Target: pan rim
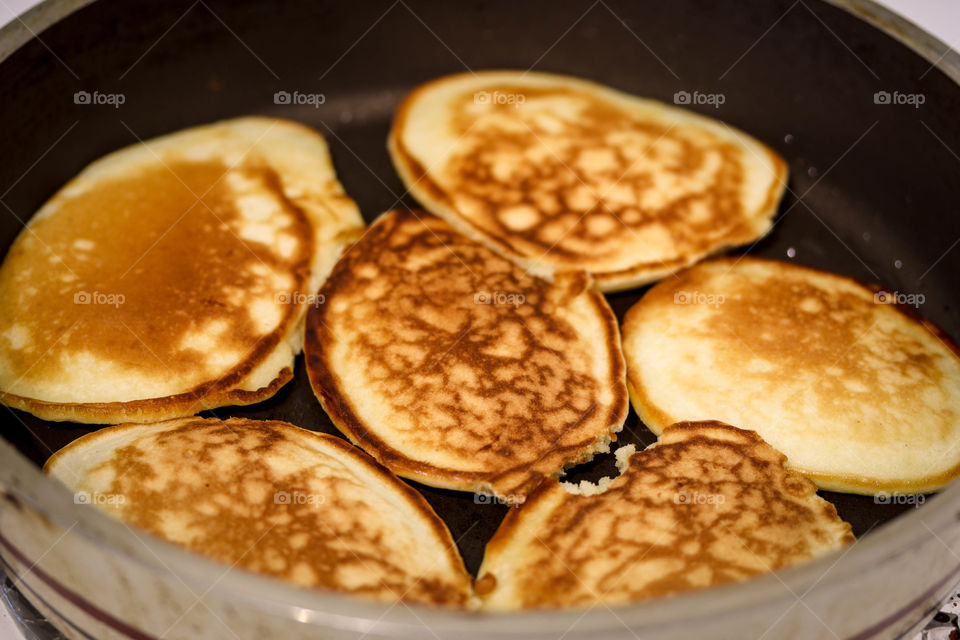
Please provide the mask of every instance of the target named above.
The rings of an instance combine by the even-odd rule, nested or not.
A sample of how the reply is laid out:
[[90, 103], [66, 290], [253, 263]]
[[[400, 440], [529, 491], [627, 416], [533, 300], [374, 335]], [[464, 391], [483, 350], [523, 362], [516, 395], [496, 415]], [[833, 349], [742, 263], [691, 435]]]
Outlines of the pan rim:
[[[807, 591], [820, 582], [821, 576], [833, 571], [832, 583], [855, 580], [863, 570], [900, 555], [953, 525], [960, 500], [960, 482], [953, 483], [922, 507], [899, 516], [862, 540], [849, 553], [838, 551], [798, 566], [742, 582], [698, 592], [584, 613], [579, 609], [530, 611], [484, 616], [415, 606], [399, 607], [359, 600], [339, 594], [301, 588], [240, 570], [221, 577], [224, 566], [149, 535], [140, 537], [132, 529], [102, 513], [74, 505], [70, 492], [31, 463], [4, 438], [0, 438], [0, 495], [8, 493], [54, 523], [81, 536], [105, 554], [118, 555], [158, 576], [172, 574], [187, 584], [222, 600], [245, 603], [270, 615], [356, 632], [391, 634], [400, 637], [420, 637], [424, 623], [439, 634], [471, 632], [516, 637], [525, 634], [517, 629], [520, 623], [538, 633], [563, 632], [574, 625], [595, 631], [615, 631], [626, 626], [635, 631], [655, 631], [683, 619], [688, 623], [709, 618], [714, 624], [725, 614], [741, 614]], [[820, 0], [844, 10], [908, 47], [960, 86], [960, 55], [934, 36], [872, 0]], [[48, 27], [96, 0], [44, 0], [0, 29], [0, 64]], [[944, 573], [954, 577], [956, 565]]]

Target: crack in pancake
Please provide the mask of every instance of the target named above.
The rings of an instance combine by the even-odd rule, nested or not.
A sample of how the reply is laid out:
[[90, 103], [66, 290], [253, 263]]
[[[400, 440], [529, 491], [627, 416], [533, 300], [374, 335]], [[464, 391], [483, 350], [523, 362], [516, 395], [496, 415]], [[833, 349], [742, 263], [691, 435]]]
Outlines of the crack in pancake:
[[937, 490], [960, 473], [960, 451], [955, 445], [960, 437], [960, 359], [949, 338], [905, 309], [876, 301], [877, 287], [868, 287], [843, 277], [790, 264], [745, 257], [704, 262], [653, 288], [625, 315], [623, 341], [633, 402], [643, 420], [654, 432], [677, 420], [714, 418], [752, 428], [789, 457], [789, 464], [826, 489], [868, 494], [893, 491], [915, 493]]
[[510, 511], [487, 548], [475, 588], [487, 610], [627, 603], [742, 580], [812, 558], [853, 541], [850, 525], [840, 520], [833, 505], [817, 496], [814, 484], [784, 467], [785, 458], [754, 433], [716, 422], [679, 423], [667, 428], [657, 443], [635, 454], [631, 445], [616, 452], [622, 475], [574, 494], [553, 479], [542, 484], [524, 505]]
[[445, 525], [419, 495], [354, 447], [337, 438], [306, 431], [281, 422], [232, 419], [226, 421], [192, 418], [146, 426], [130, 425], [104, 429], [78, 440], [51, 458], [45, 469], [77, 491], [85, 491], [113, 516], [184, 547], [233, 566], [290, 580], [302, 586], [333, 589], [372, 599], [464, 607], [468, 602], [471, 583]]
[[322, 290], [326, 303], [308, 314], [305, 349], [309, 374], [316, 393], [337, 426], [396, 473], [434, 486], [491, 492], [517, 502], [539, 479], [605, 448], [626, 415], [623, 374], [613, 316], [600, 295], [587, 290], [583, 273], [557, 285], [526, 275], [513, 264], [451, 229], [441, 219], [396, 211], [383, 215], [358, 244], [345, 253]]
[[482, 239], [537, 274], [578, 267], [589, 270], [602, 290], [620, 289], [651, 281], [724, 247], [750, 242], [767, 231], [785, 182], [785, 164], [767, 148], [728, 127], [706, 118], [569, 77], [487, 71], [476, 76], [452, 76], [428, 83], [410, 94], [399, 109], [390, 141], [394, 162], [412, 193], [430, 209], [476, 239]]

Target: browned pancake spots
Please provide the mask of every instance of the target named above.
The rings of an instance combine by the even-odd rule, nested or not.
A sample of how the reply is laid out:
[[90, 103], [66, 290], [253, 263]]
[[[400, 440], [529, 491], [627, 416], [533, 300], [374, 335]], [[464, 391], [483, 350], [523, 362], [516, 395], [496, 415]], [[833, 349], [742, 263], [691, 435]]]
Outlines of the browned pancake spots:
[[[367, 493], [347, 465], [358, 461], [325, 456], [299, 443], [268, 423], [238, 419], [226, 422], [198, 420], [158, 434], [146, 448], [134, 444], [118, 449], [110, 460], [90, 472], [117, 474], [107, 495], [125, 497], [117, 513], [124, 521], [228, 564], [294, 581], [305, 586], [328, 588], [391, 601], [401, 597], [406, 601], [436, 604], [464, 605], [467, 591], [439, 577], [445, 567], [418, 567], [424, 576], [412, 575], [406, 558], [396, 557], [389, 513], [381, 513], [360, 498]], [[358, 585], [347, 584], [345, 576], [362, 575]], [[302, 468], [292, 473], [286, 466]]]
[[[816, 498], [814, 484], [783, 467], [784, 457], [753, 433], [717, 423], [684, 423], [667, 429], [660, 444], [632, 456], [628, 469], [600, 496], [570, 495], [554, 483], [542, 488], [543, 494], [563, 496], [552, 507], [529, 550], [529, 562], [517, 570], [518, 593], [526, 606], [584, 605], [597, 601], [624, 602], [671, 594], [739, 580], [801, 561], [818, 552], [854, 540], [848, 525], [840, 521], [832, 504]], [[538, 492], [503, 525], [509, 529], [521, 523], [524, 509], [537, 507]]]
[[[344, 376], [341, 363], [328, 361], [330, 349], [344, 341], [349, 345], [350, 371], [365, 371], [374, 400], [405, 419], [371, 426], [348, 414], [340, 420], [356, 440], [399, 473], [421, 470], [426, 474], [463, 478], [473, 474], [476, 483], [489, 482], [502, 494], [524, 491], [542, 475], [555, 472], [621, 419], [623, 397], [617, 395], [619, 378], [597, 380], [590, 367], [609, 336], [583, 337], [558, 311], [568, 296], [597, 294], [584, 292], [582, 279], [565, 288], [529, 276], [509, 262], [452, 230], [443, 220], [396, 211], [381, 219], [358, 244], [343, 256], [323, 289], [328, 303], [309, 313], [306, 345], [312, 380], [335, 413], [345, 409], [341, 383], [325, 371]], [[438, 449], [457, 460], [456, 468], [428, 471], [417, 462]], [[523, 304], [478, 304], [475, 295], [523, 296]], [[400, 429], [402, 445], [383, 443], [382, 430]], [[614, 399], [607, 404], [597, 401], [603, 384], [612, 387]]]
[[[278, 196], [294, 222], [285, 230], [298, 239], [300, 244], [290, 257], [281, 257], [268, 245], [241, 239], [230, 225], [239, 219], [233, 196], [222, 178], [228, 169], [219, 163], [179, 163], [147, 169], [128, 177], [99, 182], [84, 194], [64, 201], [54, 217], [37, 221], [7, 257], [9, 262], [31, 254], [40, 256], [28, 270], [4, 270], [0, 291], [35, 289], [40, 293], [6, 301], [0, 312], [0, 326], [23, 325], [31, 338], [30, 349], [8, 351], [13, 370], [38, 378], [54, 373], [62, 366], [61, 355], [83, 351], [138, 373], [165, 376], [202, 369], [205, 352], [181, 347], [183, 335], [219, 319], [228, 326], [217, 339], [217, 347], [248, 353], [262, 336], [247, 316], [242, 296], [258, 283], [250, 269], [263, 265], [293, 278], [294, 287], [305, 279], [313, 241], [305, 214], [284, 199], [278, 178], [267, 168], [248, 166], [228, 170], [257, 182]], [[77, 292], [122, 296], [122, 304], [74, 304]], [[288, 324], [296, 306], [288, 304], [285, 312]], [[241, 300], [231, 300], [230, 290], [240, 292]]]
[[[855, 293], [837, 288], [826, 290], [799, 276], [780, 273], [760, 282], [752, 275], [744, 281], [724, 279], [720, 285], [706, 271], [704, 276], [692, 278], [688, 273], [674, 288], [725, 297], [723, 302], [695, 331], [707, 338], [728, 345], [721, 357], [741, 375], [754, 378], [760, 390], [772, 380], [808, 373], [814, 377], [808, 392], [791, 399], [798, 409], [810, 402], [810, 394], [837, 401], [859, 397], [874, 403], [880, 395], [890, 402], [913, 397], [942, 376], [936, 355], [916, 337], [900, 330], [891, 332], [877, 325], [879, 312], [894, 311], [873, 303], [867, 292]], [[864, 437], [869, 437], [876, 425], [849, 424], [855, 435], [862, 427]], [[929, 408], [943, 414], [945, 429], [953, 420], [950, 410]], [[757, 359], [768, 365], [762, 370], [755, 368]]]
[[[740, 150], [730, 144], [708, 139], [704, 131], [696, 141], [681, 127], [675, 128], [633, 118], [630, 114], [603, 101], [570, 91], [503, 86], [486, 88], [489, 94], [523, 95], [527, 101], [518, 108], [512, 104], [491, 105], [494, 117], [477, 121], [473, 114], [474, 94], [464, 95], [452, 109], [458, 114], [451, 131], [465, 151], [455, 154], [444, 169], [453, 182], [444, 186], [460, 210], [467, 211], [467, 219], [523, 255], [538, 258], [544, 251], [567, 259], [615, 257], [623, 248], [621, 238], [652, 231], [666, 253], [665, 258], [704, 252], [738, 239], [751, 212], [743, 211], [740, 192], [743, 175]], [[546, 118], [531, 100], [567, 98], [580, 108], [574, 117], [560, 119], [555, 113]], [[659, 186], [665, 179], [683, 181], [707, 166], [708, 160], [718, 162], [705, 183], [685, 185], [670, 193]], [[657, 192], [664, 198], [644, 200]]]

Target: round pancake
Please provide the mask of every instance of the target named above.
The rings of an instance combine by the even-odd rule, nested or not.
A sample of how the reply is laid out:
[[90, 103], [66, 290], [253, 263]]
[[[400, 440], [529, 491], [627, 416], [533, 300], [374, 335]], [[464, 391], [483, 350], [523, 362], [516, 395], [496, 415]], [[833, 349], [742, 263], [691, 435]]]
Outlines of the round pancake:
[[302, 586], [337, 590], [376, 600], [451, 606], [467, 606], [471, 591], [470, 579], [446, 527], [422, 497], [361, 451], [337, 437], [314, 433], [283, 422], [234, 419], [226, 420], [187, 418], [152, 424], [129, 424], [102, 429], [76, 440], [49, 459], [44, 469], [76, 492], [75, 501], [96, 505], [127, 523], [229, 565], [289, 580]]
[[326, 303], [310, 310], [306, 320], [305, 359], [315, 393], [337, 428], [394, 472], [431, 486], [492, 494], [509, 503], [519, 502], [541, 479], [607, 448], [626, 417], [628, 401], [615, 317], [601, 294], [589, 289], [583, 272], [556, 283], [529, 276], [510, 262], [453, 230], [441, 219], [406, 211], [391, 211], [378, 218], [366, 235], [342, 256], [321, 291]]
[[651, 282], [724, 248], [751, 242], [767, 233], [786, 184], [786, 163], [757, 140], [716, 120], [652, 100], [643, 99], [577, 78], [533, 72], [488, 71], [447, 76], [427, 83], [412, 91], [399, 106], [388, 142], [393, 161], [407, 188], [425, 207], [467, 235], [491, 247], [532, 272], [545, 277], [563, 270], [588, 269], [600, 291], [616, 291]]
[[511, 510], [487, 546], [475, 588], [485, 610], [620, 604], [737, 581], [794, 564], [841, 547], [853, 540], [850, 525], [840, 520], [833, 505], [816, 495], [815, 484], [783, 467], [785, 458], [754, 433], [717, 422], [690, 422], [667, 427], [657, 443], [637, 453], [631, 444], [616, 451], [621, 475], [594, 485], [583, 483], [579, 488], [549, 480], [538, 488], [524, 505]]
[[655, 433], [677, 420], [718, 419], [752, 429], [788, 457], [790, 467], [806, 475], [824, 489], [865, 494], [930, 492], [940, 488], [960, 474], [960, 363], [954, 344], [939, 330], [900, 307], [886, 302], [894, 297], [846, 278], [787, 263], [742, 257], [705, 262], [656, 285], [627, 313], [623, 325], [623, 342], [633, 403], [641, 418]]
[[45, 419], [97, 423], [158, 420], [231, 404], [250, 404], [270, 396], [292, 377], [293, 359], [300, 350], [303, 313], [345, 244], [344, 235], [364, 224], [357, 209], [337, 182], [323, 138], [301, 124], [264, 118], [241, 118], [187, 130], [118, 151], [92, 163], [48, 201], [27, 224], [12, 246], [0, 270], [0, 401]]

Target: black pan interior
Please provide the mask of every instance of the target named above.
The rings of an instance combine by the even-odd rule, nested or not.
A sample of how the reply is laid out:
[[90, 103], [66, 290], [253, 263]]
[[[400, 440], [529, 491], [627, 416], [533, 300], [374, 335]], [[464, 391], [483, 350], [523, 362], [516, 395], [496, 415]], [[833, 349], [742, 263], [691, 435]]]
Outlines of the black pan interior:
[[[282, 3], [234, 1], [100, 0], [47, 29], [0, 64], [0, 138], [4, 152], [0, 170], [0, 247], [7, 247], [34, 210], [71, 176], [100, 155], [147, 138], [192, 125], [250, 113], [288, 117], [313, 126], [328, 138], [341, 180], [368, 220], [396, 205], [414, 205], [391, 166], [384, 146], [392, 111], [403, 93], [424, 80], [469, 68], [527, 68], [581, 75], [630, 92], [671, 102], [676, 91], [724, 94], [723, 105], [691, 107], [744, 129], [772, 146], [788, 160], [792, 175], [774, 233], [749, 250], [751, 254], [797, 261], [926, 298], [918, 311], [956, 337], [960, 329], [954, 277], [960, 267], [958, 199], [960, 192], [960, 88], [922, 57], [843, 10], [816, 0], [678, 0], [669, 3], [610, 0], [559, 3], [552, 0], [477, 2], [345, 2], [294, 0]], [[505, 513], [505, 506], [475, 503], [473, 496], [418, 486], [450, 527], [472, 572], [478, 567], [484, 546]], [[300, 358], [295, 379], [271, 400], [252, 407], [217, 410], [216, 415], [282, 419], [318, 431], [337, 433], [311, 394]], [[3, 435], [37, 464], [91, 427], [45, 423], [19, 411], [3, 410]], [[871, 498], [825, 493], [860, 536], [911, 507], [876, 503]], [[275, 91], [324, 94], [320, 107], [274, 104]], [[74, 104], [76, 91], [124, 94], [122, 106]], [[877, 91], [924, 94], [923, 105], [874, 104]], [[570, 472], [574, 479], [597, 478], [614, 470], [608, 455]], [[647, 444], [654, 438], [632, 413], [620, 441]], [[619, 317], [644, 293], [638, 290], [608, 296]]]

